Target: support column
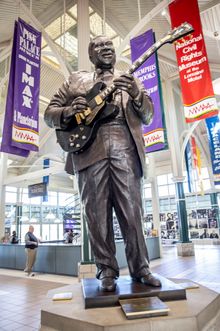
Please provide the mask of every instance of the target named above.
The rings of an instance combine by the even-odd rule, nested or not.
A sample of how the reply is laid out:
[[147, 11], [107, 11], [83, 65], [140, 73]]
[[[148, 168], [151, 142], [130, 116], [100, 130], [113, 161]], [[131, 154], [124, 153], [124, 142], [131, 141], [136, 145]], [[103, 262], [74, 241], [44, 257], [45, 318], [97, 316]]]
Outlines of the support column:
[[161, 236], [161, 231], [160, 220], [159, 213], [160, 215], [159, 199], [157, 183], [156, 178], [154, 177], [151, 182], [152, 201], [152, 205], [153, 223], [154, 227], [157, 231], [159, 239], [160, 251], [160, 257], [162, 257], [162, 253]]
[[1, 166], [0, 164], [0, 238], [2, 238], [4, 236], [5, 232], [5, 185], [3, 185], [3, 183], [7, 175], [7, 162], [8, 158], [7, 154], [3, 153], [1, 153], [0, 162]]
[[183, 183], [184, 178], [183, 177], [181, 178], [175, 178], [176, 193], [176, 197], [178, 216], [179, 220], [182, 220], [179, 222], [180, 232], [180, 241], [177, 245], [177, 252], [179, 256], [193, 256], [195, 255], [194, 248], [194, 244], [189, 240], [188, 227], [187, 214], [186, 207], [186, 203], [184, 190]]
[[88, 46], [90, 39], [90, 35], [89, 14], [89, 0], [78, 0], [77, 3], [77, 26], [78, 48], [78, 70], [86, 70], [91, 71], [91, 64], [88, 55]]
[[16, 216], [16, 228], [18, 237], [22, 243], [23, 240], [25, 239], [21, 237], [21, 233], [22, 221], [21, 222], [22, 214], [22, 198], [21, 200], [22, 193], [21, 193], [23, 189], [22, 188], [18, 188], [17, 190], [17, 194], [16, 209], [15, 218]]
[[159, 216], [160, 212], [159, 199], [158, 189], [157, 182], [155, 175], [155, 160], [153, 155], [148, 155], [149, 163], [148, 174], [151, 185], [152, 203], [152, 204], [153, 224], [158, 233], [160, 246], [160, 256], [162, 256], [161, 236], [160, 218]]
[[211, 206], [212, 209], [215, 209], [216, 213], [217, 222], [218, 226], [218, 230], [220, 227], [220, 221], [219, 208], [218, 203], [217, 194], [218, 193], [214, 192], [210, 194]]
[[182, 160], [181, 153], [181, 147], [179, 139], [179, 135], [177, 123], [177, 119], [175, 106], [173, 93], [173, 89], [171, 81], [165, 81], [165, 102], [166, 106], [165, 109], [168, 140], [171, 153], [171, 159], [172, 169], [174, 181], [176, 185], [177, 207], [179, 220], [179, 226], [181, 230], [181, 234], [180, 243], [177, 244], [177, 251], [178, 255], [185, 256], [190, 255], [194, 255], [194, 245], [189, 241], [188, 232], [188, 228], [187, 215], [183, 182], [184, 178], [183, 175], [183, 171], [181, 161]]
[[181, 221], [179, 225], [180, 227], [180, 240], [182, 243], [186, 243], [189, 242], [188, 228], [187, 215], [186, 206], [185, 195], [183, 187], [183, 182], [184, 178], [175, 178], [176, 193], [176, 197], [178, 216], [180, 220], [181, 218]]
[[[84, 70], [91, 71], [91, 65], [88, 54], [88, 46], [90, 39], [89, 13], [89, 0], [77, 0], [77, 26], [78, 48], [78, 70]], [[81, 256], [82, 254], [82, 259], [78, 266], [78, 276], [79, 280], [82, 278], [86, 278], [95, 277], [95, 273], [96, 269], [93, 260], [92, 262], [91, 250], [88, 236], [87, 225], [81, 217], [82, 221], [81, 223], [82, 243], [82, 249]]]

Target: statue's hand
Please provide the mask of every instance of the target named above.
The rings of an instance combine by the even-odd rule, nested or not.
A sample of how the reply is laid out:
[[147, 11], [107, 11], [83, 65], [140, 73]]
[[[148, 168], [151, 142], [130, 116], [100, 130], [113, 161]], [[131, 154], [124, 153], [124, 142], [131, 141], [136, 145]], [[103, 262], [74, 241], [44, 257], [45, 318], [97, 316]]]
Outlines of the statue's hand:
[[117, 88], [127, 92], [134, 100], [138, 95], [139, 93], [139, 89], [137, 85], [136, 81], [135, 81], [133, 76], [129, 74], [124, 74], [119, 77], [115, 79], [114, 80], [113, 82], [114, 84]]
[[85, 98], [81, 96], [80, 96], [76, 98], [72, 101], [71, 107], [66, 107], [63, 111], [63, 117], [64, 121], [68, 122], [72, 117], [78, 113], [82, 113], [83, 115], [84, 110], [88, 107], [87, 102]]

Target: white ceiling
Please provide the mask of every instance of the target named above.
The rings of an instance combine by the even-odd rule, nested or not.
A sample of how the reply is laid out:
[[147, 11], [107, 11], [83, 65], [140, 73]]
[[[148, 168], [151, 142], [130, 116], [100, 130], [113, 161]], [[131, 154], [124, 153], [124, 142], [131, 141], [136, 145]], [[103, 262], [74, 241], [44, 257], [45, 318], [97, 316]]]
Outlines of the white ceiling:
[[[10, 0], [0, 0], [0, 108], [1, 123], [3, 123], [6, 90], [7, 76], [9, 65], [10, 47], [13, 34], [14, 22], [18, 16], [34, 25], [33, 18], [23, 11], [23, 4], [31, 10], [32, 14], [44, 28], [63, 14], [64, 6], [64, 0], [23, 0], [21, 5], [18, 1]], [[160, 39], [170, 28], [169, 14], [161, 15], [162, 9], [166, 9], [168, 4], [172, 1], [161, 0], [148, 1], [142, 0], [138, 1], [124, 0], [105, 0], [105, 15], [106, 23], [120, 36], [122, 40], [128, 40], [138, 23], [146, 21], [137, 32], [138, 34], [150, 28], [154, 29], [156, 39]], [[25, 159], [9, 155], [13, 162], [9, 172], [11, 176], [25, 173], [29, 171], [27, 175], [28, 183], [37, 180], [30, 177], [33, 169], [42, 169], [42, 158], [48, 155], [54, 160], [53, 165], [64, 162], [65, 155], [60, 148], [55, 142], [55, 136], [53, 130], [47, 128], [43, 120], [43, 114], [47, 102], [62, 83], [64, 79], [65, 74], [61, 68], [52, 66], [48, 62], [43, 59], [41, 68], [40, 103], [40, 149], [39, 153], [31, 153], [29, 157]], [[220, 74], [220, 0], [200, 0], [198, 1], [212, 78], [213, 79], [219, 78]], [[174, 49], [171, 45], [166, 45], [158, 51], [161, 77], [163, 82], [169, 79], [173, 80], [176, 96], [177, 107], [181, 108], [180, 88], [175, 54]], [[170, 171], [170, 150], [154, 153], [157, 173]], [[205, 126], [202, 120], [194, 133], [198, 136], [204, 151], [203, 156], [205, 160], [208, 155], [208, 145]], [[103, 0], [89, 0], [89, 6], [103, 18]], [[77, 2], [72, 0], [65, 0], [66, 11], [68, 10]], [[65, 185], [72, 186], [72, 182], [63, 172], [58, 176], [62, 175], [62, 181], [65, 177]], [[118, 64], [118, 68], [127, 68], [128, 64], [120, 58]], [[191, 127], [183, 122], [180, 126], [181, 130], [186, 130]], [[60, 188], [59, 177], [54, 174], [54, 183], [58, 180]], [[141, 5], [138, 11], [138, 3]], [[72, 31], [73, 35], [77, 31]], [[32, 164], [35, 164], [29, 169]]]

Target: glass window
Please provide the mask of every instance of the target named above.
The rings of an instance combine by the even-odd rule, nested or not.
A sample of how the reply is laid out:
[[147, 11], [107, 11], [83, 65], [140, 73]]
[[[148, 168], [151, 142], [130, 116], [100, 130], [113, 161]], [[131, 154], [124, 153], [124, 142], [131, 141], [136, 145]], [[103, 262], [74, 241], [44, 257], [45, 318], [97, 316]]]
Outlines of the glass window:
[[145, 185], [144, 188], [143, 193], [144, 191], [144, 198], [148, 199], [146, 198], [152, 198], [151, 185], [149, 184], [150, 185]]
[[167, 180], [168, 184], [173, 184], [173, 174], [168, 174], [167, 176]]
[[206, 168], [201, 168], [201, 172], [202, 178], [205, 178], [203, 179], [208, 178], [209, 178], [209, 175], [208, 168], [204, 167]]
[[169, 195], [172, 195], [170, 196], [174, 195], [175, 196], [176, 195], [175, 184], [169, 184], [168, 188], [169, 192]]
[[39, 239], [41, 239], [40, 228], [40, 224], [34, 224], [34, 235]]
[[57, 240], [58, 234], [58, 225], [56, 224], [50, 224], [49, 227], [49, 240]]
[[31, 219], [30, 222], [40, 222], [41, 218], [41, 206], [30, 206], [30, 215]]
[[34, 198], [30, 198], [29, 200], [31, 204], [35, 205], [39, 204], [40, 206], [42, 198], [43, 197], [32, 197]]
[[189, 187], [188, 182], [184, 182], [183, 184], [184, 190], [185, 193], [189, 193]]
[[43, 241], [48, 241], [50, 237], [50, 231], [49, 224], [43, 224], [42, 227], [42, 235], [41, 237]]
[[64, 234], [63, 223], [58, 225], [59, 229], [59, 234], [58, 238], [59, 240], [63, 240], [64, 236]]
[[20, 228], [21, 242], [24, 243], [25, 241], [25, 236], [29, 229], [29, 225], [25, 224], [27, 225], [22, 225]]
[[206, 191], [210, 189], [211, 189], [211, 184], [210, 179], [203, 179], [203, 187], [204, 191]]
[[57, 206], [58, 200], [58, 193], [56, 192], [49, 191], [48, 194], [48, 201], [42, 202], [42, 205], [50, 205], [51, 207], [51, 205], [55, 206], [53, 205]]
[[12, 192], [6, 191], [5, 198], [5, 202], [8, 203], [16, 203], [17, 201], [17, 194], [16, 192]]
[[157, 180], [158, 186], [159, 186], [163, 185], [168, 184], [168, 180], [167, 175], [159, 175], [161, 176], [157, 176]]
[[59, 192], [58, 195], [59, 202], [59, 206], [64, 206], [68, 205], [71, 201], [72, 198], [73, 200], [73, 194], [69, 193], [67, 193]]
[[169, 193], [168, 186], [158, 186], [158, 195], [161, 196], [169, 196]]
[[144, 207], [145, 214], [148, 213], [152, 213], [152, 201], [150, 200], [146, 200], [144, 201], [144, 205], [145, 209]]

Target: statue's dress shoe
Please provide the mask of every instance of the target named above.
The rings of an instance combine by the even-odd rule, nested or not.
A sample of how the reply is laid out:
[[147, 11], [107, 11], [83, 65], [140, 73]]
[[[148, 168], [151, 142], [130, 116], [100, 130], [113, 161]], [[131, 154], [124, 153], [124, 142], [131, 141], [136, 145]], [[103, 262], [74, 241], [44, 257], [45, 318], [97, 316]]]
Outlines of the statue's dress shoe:
[[103, 291], [111, 292], [115, 291], [116, 287], [116, 280], [118, 277], [117, 272], [114, 270], [108, 267], [103, 267], [103, 268], [98, 270], [96, 278], [97, 277], [100, 281], [100, 289]]
[[100, 287], [102, 291], [112, 292], [115, 291], [116, 287], [116, 285], [115, 278], [111, 277], [102, 277], [104, 278], [100, 279]]
[[160, 280], [152, 275], [152, 273], [149, 273], [145, 275], [140, 277], [134, 278], [134, 280], [143, 284], [148, 285], [155, 287], [160, 287], [161, 285], [161, 284]]

